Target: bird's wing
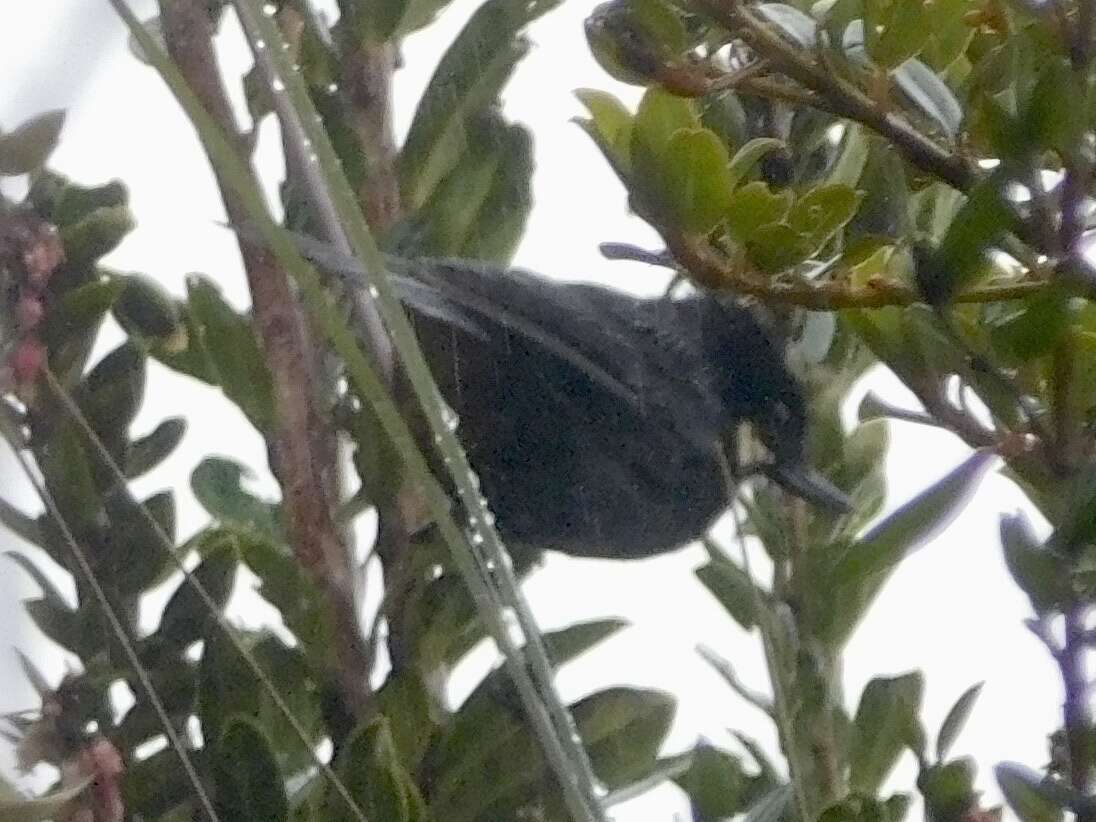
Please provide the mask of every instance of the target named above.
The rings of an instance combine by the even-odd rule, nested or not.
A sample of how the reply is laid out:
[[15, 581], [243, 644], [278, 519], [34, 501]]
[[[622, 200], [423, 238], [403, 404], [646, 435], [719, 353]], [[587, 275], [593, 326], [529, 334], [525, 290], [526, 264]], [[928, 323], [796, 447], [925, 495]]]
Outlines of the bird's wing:
[[[502, 331], [519, 335], [575, 369], [575, 375], [618, 398], [639, 416], [658, 415], [669, 426], [707, 446], [719, 416], [719, 398], [711, 388], [709, 370], [694, 336], [700, 333], [696, 321], [702, 296], [675, 303], [668, 300], [645, 300], [593, 285], [558, 284], [522, 270], [460, 260], [413, 260], [389, 257], [387, 263], [400, 298], [414, 312], [455, 326], [484, 341]], [[291, 238], [302, 255], [356, 289], [368, 285], [364, 268], [358, 260], [317, 239], [293, 233]]]

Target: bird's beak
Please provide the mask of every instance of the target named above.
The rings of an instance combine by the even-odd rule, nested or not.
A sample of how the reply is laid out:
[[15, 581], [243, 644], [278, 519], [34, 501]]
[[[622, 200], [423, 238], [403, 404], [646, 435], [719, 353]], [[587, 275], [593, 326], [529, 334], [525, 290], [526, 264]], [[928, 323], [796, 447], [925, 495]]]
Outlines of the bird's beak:
[[807, 466], [775, 463], [767, 463], [759, 467], [759, 472], [765, 475], [790, 493], [822, 509], [835, 514], [845, 514], [852, 510], [851, 500], [847, 495], [821, 474]]

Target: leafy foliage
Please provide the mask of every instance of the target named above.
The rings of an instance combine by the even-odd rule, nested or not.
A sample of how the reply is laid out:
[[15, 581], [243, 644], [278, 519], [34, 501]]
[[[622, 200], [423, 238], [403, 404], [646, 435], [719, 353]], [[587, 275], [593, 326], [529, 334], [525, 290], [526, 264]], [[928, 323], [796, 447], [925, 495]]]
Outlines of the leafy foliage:
[[[658, 759], [675, 710], [668, 695], [633, 687], [604, 688], [571, 707], [597, 777], [612, 792], [671, 777], [690, 798], [694, 819], [898, 822], [908, 813], [910, 792], [882, 793], [898, 759], [912, 752], [927, 818], [941, 822], [991, 820], [1001, 810], [982, 808], [973, 761], [949, 757], [982, 686], [960, 695], [930, 745], [921, 716], [922, 674], [878, 675], [849, 703], [840, 677], [843, 647], [902, 561], [945, 529], [998, 457], [1052, 525], [1042, 540], [1021, 514], [1001, 517], [1005, 565], [1032, 605], [1031, 626], [1061, 665], [1067, 706], [1053, 762], [1041, 772], [1004, 762], [994, 771], [1006, 801], [1021, 820], [1092, 819], [1093, 727], [1082, 660], [1094, 640], [1083, 619], [1096, 594], [1092, 565], [1096, 496], [1096, 323], [1088, 258], [1096, 47], [1087, 0], [1057, 7], [962, 0], [840, 0], [828, 3], [612, 0], [589, 15], [586, 40], [601, 66], [616, 79], [646, 88], [634, 112], [607, 91], [577, 91], [587, 115], [576, 119], [626, 187], [631, 208], [661, 234], [683, 277], [765, 301], [789, 341], [789, 359], [811, 391], [810, 460], [855, 503], [845, 515], [801, 508], [774, 484], [759, 479], [740, 497], [740, 557], [713, 541], [696, 576], [736, 625], [760, 638], [772, 695], [753, 692], [715, 652], [703, 652], [731, 688], [776, 724], [785, 773], [747, 736], [735, 737], [749, 758], [702, 743], [680, 756]], [[343, 625], [292, 533], [292, 485], [279, 500], [260, 499], [243, 486], [256, 467], [209, 455], [191, 474], [191, 488], [212, 521], [180, 545], [173, 490], [138, 499], [128, 482], [158, 467], [185, 441], [184, 416], [133, 432], [151, 361], [219, 388], [271, 445], [283, 418], [275, 363], [251, 316], [229, 306], [212, 278], [192, 276], [184, 299], [165, 293], [151, 274], [117, 274], [100, 263], [135, 224], [122, 183], [84, 188], [44, 168], [65, 119], [52, 111], [0, 135], [0, 175], [30, 175], [26, 200], [0, 203], [1, 349], [4, 436], [34, 460], [54, 509], [35, 518], [4, 502], [0, 522], [41, 550], [6, 553], [42, 590], [25, 608], [45, 635], [78, 657], [82, 668], [54, 687], [26, 660], [43, 705], [39, 720], [9, 719], [24, 762], [74, 766], [79, 778], [34, 801], [0, 791], [0, 816], [32, 820], [111, 801], [144, 818], [185, 819], [199, 812], [204, 795], [224, 819], [565, 820], [564, 793], [501, 668], [488, 673], [461, 706], [448, 705], [442, 686], [448, 673], [485, 635], [482, 620], [434, 533], [415, 533], [405, 566], [385, 560], [384, 622], [392, 670], [380, 669], [374, 636], [358, 678], [377, 682], [366, 711], [348, 701], [333, 660]], [[402, 146], [384, 146], [387, 122], [352, 85], [360, 65], [387, 66], [402, 37], [431, 23], [445, 0], [343, 0], [333, 26], [291, 3], [269, 4], [347, 177], [367, 213], [386, 212], [377, 234], [388, 252], [509, 261], [531, 208], [532, 135], [505, 117], [500, 93], [529, 47], [525, 27], [557, 6], [556, 0], [486, 0], [441, 57]], [[888, 416], [951, 430], [975, 450], [970, 457], [882, 520]], [[362, 487], [342, 513], [394, 504], [400, 466], [364, 398], [328, 385], [336, 428], [352, 442]], [[222, 613], [245, 566], [294, 638], [228, 627]], [[840, 414], [854, 384], [876, 362], [889, 367], [923, 406], [901, 410], [869, 395], [851, 431]], [[621, 626], [608, 619], [545, 635], [550, 660], [562, 665]], [[319, 230], [304, 171], [290, 164], [282, 195], [288, 226]], [[242, 80], [253, 123], [240, 142], [246, 151], [277, 99], [258, 66]], [[171, 580], [184, 561], [193, 568], [168, 597], [152, 632], [137, 632], [146, 595]], [[164, 733], [162, 710], [193, 761], [197, 784], [169, 750], [141, 759], [135, 752]], [[126, 341], [92, 363], [93, 344], [108, 315], [126, 332]], [[55, 562], [75, 580], [75, 599], [54, 584], [46, 563]], [[334, 783], [313, 756], [320, 739], [331, 744]], [[128, 687], [136, 701], [119, 716], [111, 691]], [[211, 2], [201, 13], [218, 25], [224, 4]], [[112, 633], [103, 601], [120, 617], [122, 634]], [[755, 546], [772, 575], [756, 574]], [[377, 206], [387, 183], [396, 205]]]

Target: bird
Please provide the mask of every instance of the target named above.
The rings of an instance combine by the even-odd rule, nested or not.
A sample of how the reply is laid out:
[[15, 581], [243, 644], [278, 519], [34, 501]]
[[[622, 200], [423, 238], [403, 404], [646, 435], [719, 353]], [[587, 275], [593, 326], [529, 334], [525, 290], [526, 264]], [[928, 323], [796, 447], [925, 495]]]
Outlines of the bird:
[[[781, 343], [750, 307], [704, 290], [681, 297], [644, 298], [599, 285], [553, 280], [527, 270], [465, 260], [391, 258], [387, 265], [394, 290], [406, 308], [439, 390], [458, 420], [457, 431], [505, 542], [524, 551], [552, 550], [580, 558], [639, 559], [673, 551], [702, 537], [729, 505], [740, 472], [728, 442], [747, 421], [772, 457], [757, 469], [795, 495], [836, 514], [848, 510], [848, 497], [807, 465], [807, 403], [803, 386], [787, 367]], [[299, 251], [316, 265], [362, 288], [365, 268], [323, 242], [293, 235]]]

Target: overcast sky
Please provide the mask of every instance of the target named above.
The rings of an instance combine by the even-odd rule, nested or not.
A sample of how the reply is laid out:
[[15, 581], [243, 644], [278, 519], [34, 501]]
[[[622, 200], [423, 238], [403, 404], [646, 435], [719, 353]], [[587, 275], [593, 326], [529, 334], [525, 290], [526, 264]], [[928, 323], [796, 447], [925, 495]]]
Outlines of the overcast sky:
[[[193, 132], [154, 71], [136, 62], [125, 48], [125, 33], [105, 0], [37, 0], [33, 3], [2, 3], [0, 21], [0, 128], [9, 129], [44, 109], [65, 108], [70, 114], [53, 166], [85, 185], [119, 177], [129, 186], [138, 228], [107, 261], [119, 269], [146, 272], [180, 295], [187, 272], [211, 275], [241, 308], [247, 299], [231, 237], [214, 223], [222, 217], [218, 198]], [[997, 798], [990, 768], [1008, 758], [1039, 767], [1046, 761], [1046, 735], [1058, 722], [1059, 685], [1055, 669], [1041, 647], [1020, 624], [1030, 610], [1003, 568], [997, 534], [998, 513], [1030, 507], [1011, 483], [991, 474], [960, 521], [901, 566], [849, 646], [846, 668], [847, 695], [852, 706], [869, 678], [923, 668], [927, 677], [924, 719], [933, 733], [957, 695], [982, 678], [987, 684], [955, 753], [972, 753], [981, 765], [981, 787]], [[762, 689], [767, 685], [757, 644], [737, 630], [689, 573], [703, 557], [694, 547], [663, 558], [627, 564], [550, 558], [525, 587], [544, 628], [610, 615], [624, 615], [635, 625], [561, 673], [560, 686], [568, 700], [609, 683], [632, 682], [677, 693], [680, 703], [668, 750], [688, 748], [699, 735], [728, 745], [727, 728], [741, 729], [775, 746], [768, 722], [736, 700], [693, 650], [702, 641], [732, 661], [745, 680]], [[531, 126], [536, 138], [535, 208], [516, 262], [554, 276], [596, 281], [656, 294], [665, 276], [645, 266], [605, 261], [596, 246], [607, 239], [656, 246], [654, 231], [626, 213], [624, 192], [588, 138], [569, 120], [581, 112], [572, 90], [590, 86], [614, 90], [631, 104], [639, 92], [613, 83], [589, 58], [581, 28], [588, 5], [573, 0], [531, 27], [535, 47], [504, 95], [508, 115]], [[142, 434], [186, 401], [190, 429], [183, 445], [165, 465], [137, 484], [140, 495], [176, 486], [183, 537], [203, 526], [204, 518], [184, 480], [203, 456], [226, 453], [252, 466], [266, 465], [263, 445], [239, 414], [215, 392], [157, 368], [149, 377], [149, 399], [135, 426]], [[891, 428], [889, 511], [960, 462], [967, 450], [950, 435], [896, 422]], [[396, 85], [396, 122], [401, 135], [439, 54], [476, 3], [457, 0], [433, 28], [408, 40]], [[12, 640], [59, 678], [64, 661], [44, 645], [18, 605], [36, 589], [20, 570], [0, 569], [0, 624], [16, 627]], [[0, 647], [0, 712], [32, 707], [35, 701], [11, 655]], [[684, 807], [673, 788], [613, 811], [618, 821], [665, 819]], [[232, 32], [223, 37], [230, 80], [247, 69], [245, 52]], [[913, 407], [913, 400], [888, 374], [876, 373], [871, 385], [894, 402]], [[485, 652], [468, 661], [456, 687], [472, 683], [491, 656]], [[4, 494], [33, 509], [28, 492], [4, 481]], [[912, 762], [907, 759], [894, 787], [912, 787]], [[260, 156], [275, 158], [276, 143], [267, 127]], [[0, 451], [0, 476], [11, 477], [9, 454]], [[133, 3], [140, 16], [151, 15], [153, 3]], [[256, 618], [245, 596], [239, 605], [245, 618]], [[272, 492], [270, 477], [259, 477], [254, 487]], [[20, 547], [4, 535], [0, 549]]]

